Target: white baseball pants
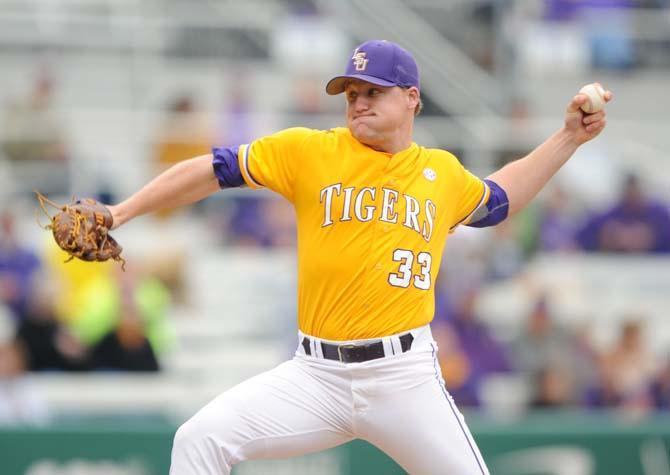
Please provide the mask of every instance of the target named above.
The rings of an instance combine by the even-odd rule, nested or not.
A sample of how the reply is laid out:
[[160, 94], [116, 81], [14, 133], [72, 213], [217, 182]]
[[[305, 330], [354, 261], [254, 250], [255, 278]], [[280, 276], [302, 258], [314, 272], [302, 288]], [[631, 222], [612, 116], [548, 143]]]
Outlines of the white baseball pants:
[[[172, 454], [171, 475], [228, 475], [235, 464], [252, 459], [280, 459], [324, 450], [358, 438], [368, 441], [393, 458], [404, 469], [411, 474], [487, 475], [488, 470], [464, 420], [444, 386], [436, 356], [437, 348], [428, 325], [412, 331], [414, 338], [410, 351], [401, 354], [398, 335], [383, 338], [386, 357], [360, 363], [346, 363], [323, 359], [318, 339], [310, 337], [314, 343], [308, 356], [300, 343], [293, 359], [234, 387], [214, 399], [179, 428], [175, 436]], [[305, 335], [299, 334], [299, 344]]]

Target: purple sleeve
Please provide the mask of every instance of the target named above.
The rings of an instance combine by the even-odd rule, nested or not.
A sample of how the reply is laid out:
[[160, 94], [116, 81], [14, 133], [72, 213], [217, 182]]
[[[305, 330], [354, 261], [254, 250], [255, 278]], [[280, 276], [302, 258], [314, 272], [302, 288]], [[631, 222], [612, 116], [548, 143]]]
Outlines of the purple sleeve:
[[238, 158], [239, 145], [233, 147], [216, 147], [212, 149], [213, 159], [213, 168], [221, 188], [228, 188], [244, 186], [245, 184], [239, 165]]
[[472, 220], [466, 225], [472, 227], [484, 227], [493, 226], [503, 221], [507, 217], [509, 209], [509, 201], [506, 193], [496, 182], [489, 180], [484, 180], [490, 190], [489, 198], [484, 207], [474, 213]]

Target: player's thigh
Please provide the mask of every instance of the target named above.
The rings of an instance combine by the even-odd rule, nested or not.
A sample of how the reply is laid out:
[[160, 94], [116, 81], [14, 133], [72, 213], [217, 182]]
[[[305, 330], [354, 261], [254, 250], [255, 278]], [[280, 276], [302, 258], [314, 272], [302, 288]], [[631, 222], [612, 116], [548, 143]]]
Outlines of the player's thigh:
[[173, 451], [173, 465], [176, 458], [196, 458], [221, 459], [220, 463], [233, 465], [244, 460], [266, 458], [282, 458], [326, 449], [351, 440], [349, 403], [341, 398], [332, 385], [338, 383], [326, 374], [316, 374], [295, 359], [240, 384], [223, 393], [200, 410], [178, 430]]
[[488, 471], [484, 461], [462, 415], [455, 405], [437, 377], [413, 388], [376, 396], [370, 399], [370, 409], [364, 416], [364, 432], [360, 435], [386, 453], [411, 474], [488, 475]]

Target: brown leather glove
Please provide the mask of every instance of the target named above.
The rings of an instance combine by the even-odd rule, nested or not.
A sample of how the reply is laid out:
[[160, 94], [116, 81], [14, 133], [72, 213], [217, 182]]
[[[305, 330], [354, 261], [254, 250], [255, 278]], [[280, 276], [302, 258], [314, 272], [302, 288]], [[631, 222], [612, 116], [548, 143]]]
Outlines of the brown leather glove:
[[[125, 260], [121, 257], [122, 247], [108, 233], [112, 226], [113, 218], [108, 208], [94, 199], [88, 198], [73, 200], [70, 204], [59, 205], [49, 200], [42, 194], [36, 192], [41, 208], [52, 222], [43, 228], [51, 230], [58, 246], [71, 256], [66, 262], [70, 261], [75, 257], [85, 261], [105, 261], [113, 259], [122, 263], [122, 268], [125, 268]], [[60, 210], [56, 215], [50, 215], [46, 208], [47, 204]]]

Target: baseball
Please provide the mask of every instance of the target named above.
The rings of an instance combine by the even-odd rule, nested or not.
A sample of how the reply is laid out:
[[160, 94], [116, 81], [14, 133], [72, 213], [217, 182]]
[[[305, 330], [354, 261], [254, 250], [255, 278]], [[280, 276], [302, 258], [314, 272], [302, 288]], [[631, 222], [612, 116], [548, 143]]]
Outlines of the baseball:
[[580, 94], [584, 94], [588, 97], [588, 101], [584, 103], [581, 107], [582, 110], [587, 113], [593, 113], [602, 109], [605, 104], [605, 90], [599, 85], [595, 83], [591, 83], [581, 88], [579, 92]]

